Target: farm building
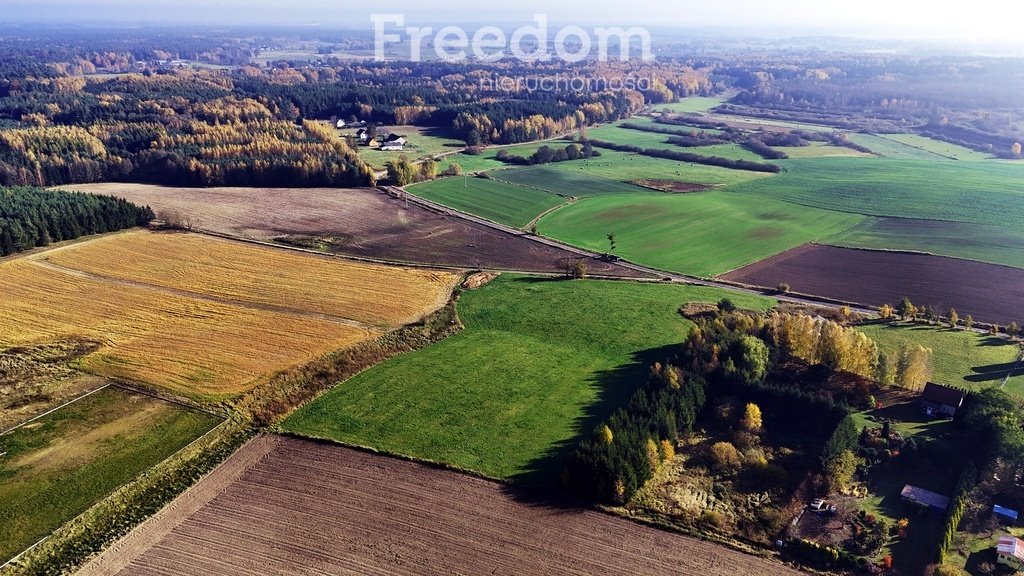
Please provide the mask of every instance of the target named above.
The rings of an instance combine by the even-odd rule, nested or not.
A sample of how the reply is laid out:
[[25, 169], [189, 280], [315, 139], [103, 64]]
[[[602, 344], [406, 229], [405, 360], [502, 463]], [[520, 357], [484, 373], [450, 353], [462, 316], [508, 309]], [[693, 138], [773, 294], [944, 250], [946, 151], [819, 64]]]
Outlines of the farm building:
[[340, 128], [344, 128], [346, 126], [346, 122], [342, 119], [338, 119], [336, 123], [336, 127], [340, 129]]
[[394, 134], [389, 134], [382, 142], [380, 150], [385, 151], [403, 151], [407, 140], [405, 137]]
[[365, 128], [361, 128], [355, 132], [355, 137], [358, 141], [363, 142], [367, 141], [369, 136], [367, 131]]
[[993, 513], [1000, 521], [1009, 523], [1010, 525], [1016, 524], [1018, 517], [1018, 512], [996, 504], [993, 508]]
[[900, 495], [903, 500], [918, 505], [940, 511], [945, 511], [948, 507], [950, 499], [948, 497], [917, 487], [910, 485], [905, 485]]
[[1024, 541], [1009, 535], [1000, 537], [996, 551], [997, 551], [998, 563], [1018, 571], [1024, 568]]
[[942, 415], [952, 417], [961, 406], [965, 397], [965, 391], [939, 384], [928, 382], [925, 387], [920, 397], [922, 411], [930, 415]]

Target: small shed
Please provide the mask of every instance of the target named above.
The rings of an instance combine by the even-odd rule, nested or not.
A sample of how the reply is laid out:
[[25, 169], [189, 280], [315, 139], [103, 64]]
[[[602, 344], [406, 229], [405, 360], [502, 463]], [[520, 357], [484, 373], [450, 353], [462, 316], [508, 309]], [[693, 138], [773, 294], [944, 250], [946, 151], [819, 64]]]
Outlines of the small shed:
[[922, 409], [925, 413], [936, 415], [954, 416], [957, 410], [962, 406], [966, 393], [962, 390], [939, 384], [928, 382], [925, 387], [920, 397], [920, 401]]
[[993, 512], [1000, 520], [1011, 524], [1016, 524], [1018, 517], [1018, 512], [1014, 510], [1003, 507], [999, 505], [994, 505]]
[[900, 495], [902, 499], [908, 502], [928, 508], [943, 512], [948, 508], [950, 498], [934, 492], [910, 485], [905, 485]]
[[1010, 535], [1006, 535], [999, 538], [996, 550], [999, 564], [1018, 570], [1024, 567], [1024, 544], [1021, 540]]

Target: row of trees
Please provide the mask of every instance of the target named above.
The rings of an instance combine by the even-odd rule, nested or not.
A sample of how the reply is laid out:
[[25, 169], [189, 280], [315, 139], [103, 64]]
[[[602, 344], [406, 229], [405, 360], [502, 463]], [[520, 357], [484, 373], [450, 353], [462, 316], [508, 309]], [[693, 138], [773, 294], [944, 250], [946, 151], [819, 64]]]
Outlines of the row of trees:
[[52, 191], [35, 188], [16, 187], [12, 188], [0, 188], [0, 256], [4, 256], [31, 248], [86, 235], [113, 231], [147, 224], [155, 217], [150, 207], [139, 207], [119, 198], [61, 191]]
[[796, 358], [809, 364], [822, 364], [834, 372], [848, 372], [884, 385], [897, 385], [913, 390], [921, 390], [932, 374], [932, 350], [918, 345], [905, 345], [892, 354], [884, 354], [877, 345], [862, 332], [823, 318], [797, 314], [785, 314], [773, 313], [769, 318], [770, 336], [784, 358]]
[[604, 148], [613, 150], [638, 154], [657, 158], [715, 166], [726, 168], [761, 172], [778, 173], [782, 169], [778, 165], [739, 159], [731, 159], [713, 156], [706, 156], [694, 153], [652, 148], [644, 149], [638, 146], [626, 144], [621, 144], [598, 140], [589, 140], [595, 147]]
[[499, 150], [495, 156], [497, 160], [511, 164], [520, 165], [536, 165], [584, 159], [600, 156], [599, 152], [595, 150], [590, 142], [585, 142], [581, 145], [573, 143], [559, 149], [554, 149], [544, 144], [528, 157], [510, 154], [506, 149]]

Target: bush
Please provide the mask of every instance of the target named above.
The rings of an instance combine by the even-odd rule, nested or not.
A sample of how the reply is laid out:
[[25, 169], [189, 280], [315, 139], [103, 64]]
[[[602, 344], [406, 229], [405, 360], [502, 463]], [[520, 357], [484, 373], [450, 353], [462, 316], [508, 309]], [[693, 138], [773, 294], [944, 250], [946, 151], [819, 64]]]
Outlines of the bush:
[[737, 472], [742, 466], [742, 461], [740, 453], [732, 443], [721, 441], [712, 445], [709, 449], [708, 456], [711, 461], [713, 468], [718, 472], [727, 474]]

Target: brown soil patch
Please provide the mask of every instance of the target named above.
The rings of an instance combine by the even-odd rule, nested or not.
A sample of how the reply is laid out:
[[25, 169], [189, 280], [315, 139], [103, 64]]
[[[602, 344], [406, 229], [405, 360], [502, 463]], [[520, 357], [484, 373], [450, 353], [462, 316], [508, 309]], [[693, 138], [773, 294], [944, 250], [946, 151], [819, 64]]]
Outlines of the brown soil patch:
[[713, 186], [702, 184], [670, 180], [646, 179], [640, 179], [629, 182], [630, 183], [642, 187], [664, 192], [673, 193], [687, 193], [698, 192], [708, 190], [713, 188]]
[[381, 456], [295, 439], [267, 437], [254, 440], [167, 508], [88, 565], [80, 574], [87, 576], [114, 574], [208, 574], [235, 575], [320, 573], [331, 574], [607, 574], [795, 575], [799, 573], [781, 564], [593, 511], [522, 502], [509, 495], [509, 488], [497, 483]]
[[764, 287], [773, 287], [784, 281], [796, 292], [873, 305], [896, 304], [906, 295], [918, 306], [932, 305], [941, 315], [954, 307], [961, 317], [971, 314], [976, 321], [1003, 324], [1024, 319], [1024, 270], [1015, 268], [938, 256], [913, 253], [865, 250], [808, 244], [723, 275], [724, 279]]
[[[371, 189], [195, 188], [178, 188], [136, 184], [106, 183], [67, 186], [67, 189], [119, 196], [141, 205], [150, 205], [158, 214], [172, 212], [190, 221], [193, 228], [264, 241], [279, 239], [291, 244], [343, 255], [412, 263], [537, 272], [562, 272], [559, 262], [575, 255], [565, 250], [536, 242], [522, 236], [503, 232], [453, 216], [440, 214]], [[590, 274], [624, 277], [650, 277], [639, 272], [611, 263], [593, 259], [587, 261]]]

